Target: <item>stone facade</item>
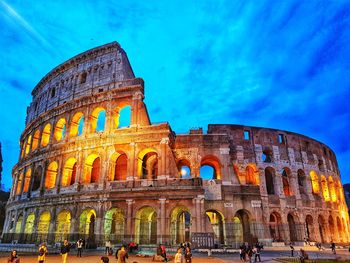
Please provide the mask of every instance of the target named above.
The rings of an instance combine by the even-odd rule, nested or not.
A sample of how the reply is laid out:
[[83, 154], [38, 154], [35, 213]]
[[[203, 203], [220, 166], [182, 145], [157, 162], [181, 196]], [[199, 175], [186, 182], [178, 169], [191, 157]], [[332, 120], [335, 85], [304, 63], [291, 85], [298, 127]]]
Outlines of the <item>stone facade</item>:
[[[5, 242], [16, 240], [29, 243], [44, 241], [52, 243], [62, 241], [65, 237], [73, 241], [83, 237], [90, 246], [101, 245], [107, 238], [116, 243], [133, 241], [142, 244], [166, 243], [174, 245], [191, 239], [199, 233], [213, 233], [215, 244], [235, 247], [243, 241], [254, 242], [258, 240], [270, 246], [272, 242], [299, 242], [307, 238], [312, 241], [327, 242], [349, 242], [349, 220], [335, 154], [331, 149], [322, 143], [302, 135], [286, 131], [238, 125], [209, 125], [207, 134], [201, 129], [190, 130], [188, 134], [176, 134], [167, 123], [151, 124], [144, 101], [144, 84], [142, 79], [135, 77], [125, 53], [118, 43], [114, 42], [83, 53], [60, 65], [45, 76], [33, 90], [33, 100], [27, 111], [26, 127], [21, 136], [21, 151], [19, 160], [13, 170], [13, 186], [7, 207], [3, 238]], [[124, 127], [120, 121], [124, 115], [129, 122]]]

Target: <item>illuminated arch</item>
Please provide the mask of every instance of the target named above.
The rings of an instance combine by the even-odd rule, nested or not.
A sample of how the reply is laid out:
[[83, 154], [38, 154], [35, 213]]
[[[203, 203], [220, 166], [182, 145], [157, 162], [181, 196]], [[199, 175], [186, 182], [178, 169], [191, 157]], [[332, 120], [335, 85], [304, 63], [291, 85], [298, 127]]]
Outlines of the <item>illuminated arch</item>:
[[33, 138], [32, 147], [32, 151], [34, 151], [38, 148], [40, 135], [40, 131], [41, 130], [37, 129], [34, 134]]
[[284, 167], [282, 170], [282, 177], [283, 191], [285, 196], [291, 196], [292, 194], [292, 193], [289, 181], [290, 175], [291, 177], [291, 172], [289, 168], [288, 167]]
[[21, 188], [23, 180], [24, 173], [22, 172], [21, 172], [18, 177], [16, 192], [16, 195], [20, 195], [21, 193]]
[[185, 159], [180, 159], [177, 163], [178, 173], [179, 171], [179, 177], [182, 178], [191, 178], [191, 165], [189, 160]]
[[41, 179], [43, 171], [43, 170], [41, 166], [39, 166], [35, 168], [33, 176], [33, 181], [34, 179], [32, 186], [32, 191], [37, 191], [40, 187], [41, 183]]
[[268, 195], [274, 195], [276, 194], [275, 191], [274, 183], [275, 171], [272, 167], [268, 167], [266, 168], [265, 169], [265, 174], [266, 190]]
[[48, 236], [49, 228], [51, 219], [51, 215], [49, 211], [45, 211], [41, 213], [39, 218], [37, 230], [38, 236], [38, 242], [40, 243], [46, 241]]
[[314, 194], [318, 194], [320, 193], [319, 180], [317, 173], [314, 171], [310, 171], [310, 176], [312, 188], [312, 193]]
[[82, 134], [84, 121], [84, 115], [82, 112], [78, 112], [74, 114], [72, 119], [71, 122], [70, 127], [70, 131], [69, 135], [72, 137], [79, 136]]
[[61, 183], [62, 187], [66, 187], [74, 184], [75, 183], [76, 173], [77, 161], [74, 157], [70, 157], [66, 162], [63, 169], [62, 179]]
[[135, 237], [136, 243], [141, 244], [156, 244], [157, 242], [157, 213], [155, 208], [149, 206], [145, 206], [145, 207], [139, 209], [136, 214], [135, 223], [135, 233], [136, 233]]
[[242, 230], [241, 235], [245, 243], [246, 242], [252, 242], [252, 236], [250, 227], [250, 223], [252, 220], [253, 219], [251, 213], [245, 209], [241, 209], [237, 211], [236, 212], [234, 218], [238, 218], [241, 225], [240, 229]]
[[25, 152], [25, 156], [26, 155], [30, 152], [32, 140], [32, 135], [29, 135], [26, 142]]
[[69, 235], [71, 226], [71, 214], [70, 212], [66, 210], [62, 210], [57, 216], [56, 225], [55, 242], [63, 242], [63, 240], [67, 239]]
[[30, 213], [27, 217], [25, 225], [24, 233], [27, 234], [33, 234], [34, 226], [35, 217], [34, 213]]
[[246, 168], [246, 184], [251, 185], [259, 185], [259, 173], [255, 165], [248, 165]]
[[125, 217], [123, 212], [122, 209], [118, 208], [112, 208], [106, 212], [104, 220], [104, 229], [105, 239], [113, 242], [118, 244], [123, 242], [124, 238]]
[[125, 127], [129, 127], [131, 122], [131, 106], [125, 103], [121, 103], [118, 107], [115, 108], [114, 113], [113, 119], [114, 121], [114, 129], [122, 128]]
[[23, 189], [23, 193], [27, 193], [29, 190], [29, 186], [32, 172], [31, 168], [30, 170], [29, 168], [26, 172], [25, 176]]
[[325, 201], [330, 201], [329, 191], [327, 181], [324, 175], [321, 175], [321, 183], [323, 195]]
[[19, 217], [17, 219], [15, 227], [15, 232], [16, 234], [20, 234], [22, 229], [23, 220], [23, 216], [21, 215], [19, 215]]
[[339, 217], [337, 215], [336, 219], [337, 227], [338, 236], [339, 240], [337, 241], [342, 242], [343, 240], [343, 235], [344, 233], [341, 221]]
[[270, 214], [269, 223], [270, 237], [271, 235], [272, 240], [275, 241], [279, 242], [283, 240], [283, 230], [282, 219], [280, 214], [276, 212], [274, 212]]
[[94, 241], [95, 234], [95, 229], [96, 213], [94, 209], [88, 208], [90, 209], [85, 209], [81, 214], [79, 220], [79, 231], [80, 235], [83, 235], [85, 239], [89, 239], [90, 241]]
[[86, 158], [84, 166], [84, 177], [82, 178], [82, 182], [85, 183], [96, 183], [99, 181], [100, 173], [100, 167], [101, 161], [100, 156], [94, 153], [92, 154], [91, 154]]
[[222, 213], [216, 210], [212, 209], [206, 211], [206, 215], [212, 228], [211, 231], [210, 230], [208, 231], [213, 232], [214, 234], [214, 238], [218, 244], [223, 244], [225, 239], [224, 234], [224, 217]]
[[106, 111], [105, 109], [101, 107], [96, 107], [91, 114], [90, 119], [91, 131], [93, 132], [97, 132], [104, 131], [105, 127], [105, 123]]
[[55, 161], [54, 161], [50, 163], [47, 169], [45, 179], [45, 188], [47, 189], [51, 189], [55, 187], [57, 174], [58, 170], [58, 163]]
[[[219, 160], [216, 156], [210, 155], [209, 155], [202, 158], [201, 163], [201, 171], [203, 167], [206, 166], [212, 167], [213, 171], [213, 177], [208, 179], [216, 179], [221, 180], [221, 165]], [[201, 176], [202, 178], [202, 175]]]
[[191, 219], [191, 215], [188, 208], [184, 206], [178, 206], [173, 209], [171, 213], [171, 234], [170, 232], [171, 238], [171, 244], [179, 244], [185, 242], [190, 242], [190, 237]]
[[125, 181], [127, 177], [127, 171], [128, 159], [127, 155], [123, 152], [122, 151], [118, 151], [114, 153], [113, 153], [110, 159], [109, 177], [108, 175], [108, 177], [109, 181], [121, 181], [121, 180]]
[[336, 202], [337, 200], [336, 190], [335, 187], [334, 182], [332, 176], [329, 176], [328, 179], [329, 190], [331, 199], [332, 202]]
[[43, 133], [42, 131], [41, 144], [42, 147], [46, 147], [49, 144], [50, 140], [51, 128], [51, 124], [49, 123], [47, 123], [44, 128]]
[[307, 196], [306, 185], [306, 177], [305, 172], [301, 169], [300, 168], [297, 172], [299, 191], [302, 196]]
[[57, 122], [54, 131], [54, 136], [56, 140], [56, 141], [60, 141], [65, 138], [66, 134], [66, 120], [64, 118], [60, 118]]
[[138, 161], [137, 159], [138, 165], [138, 177], [142, 179], [156, 179], [158, 175], [158, 155], [157, 151], [151, 148], [149, 148], [142, 150], [138, 155]]

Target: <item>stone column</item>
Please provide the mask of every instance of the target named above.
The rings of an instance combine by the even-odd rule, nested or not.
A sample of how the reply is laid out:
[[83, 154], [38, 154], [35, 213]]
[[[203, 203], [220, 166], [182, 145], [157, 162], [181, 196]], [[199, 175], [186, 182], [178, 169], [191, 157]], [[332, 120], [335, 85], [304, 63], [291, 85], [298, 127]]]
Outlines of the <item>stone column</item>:
[[131, 153], [130, 151], [129, 159], [127, 163], [127, 180], [133, 180], [137, 178], [137, 169], [138, 161], [136, 155], [136, 143], [132, 142], [130, 144]]
[[133, 210], [133, 206], [134, 200], [132, 199], [126, 199], [127, 204], [126, 221], [126, 228], [124, 232], [127, 233], [127, 236], [125, 236], [125, 240], [128, 242], [131, 242], [133, 239], [134, 233], [132, 225], [134, 224], [132, 224], [133, 216], [132, 218]]
[[165, 231], [166, 225], [165, 226], [166, 209], [165, 211], [166, 198], [161, 198], [159, 199], [160, 207], [160, 228], [157, 229], [160, 229], [158, 236], [159, 237], [158, 244], [159, 242], [163, 244], [165, 241], [166, 229]]
[[158, 179], [165, 179], [167, 172], [166, 174], [167, 168], [167, 164], [166, 166], [167, 160], [167, 149], [169, 142], [169, 138], [167, 137], [163, 137], [160, 142], [161, 150], [161, 154], [160, 159], [161, 157], [160, 167], [158, 177]]
[[197, 196], [195, 199], [194, 197], [195, 204], [195, 208], [196, 224], [195, 231], [197, 232], [201, 232], [201, 213], [200, 204], [200, 200]]
[[140, 109], [144, 96], [140, 91], [136, 91], [138, 92], [135, 92], [132, 98], [132, 102], [131, 123], [130, 127], [136, 127], [139, 125], [140, 121], [140, 117], [139, 115]]
[[56, 212], [57, 208], [55, 207], [54, 206], [51, 212], [51, 218], [49, 226], [48, 241], [48, 243], [53, 244], [55, 240], [55, 230], [57, 218], [56, 217]]

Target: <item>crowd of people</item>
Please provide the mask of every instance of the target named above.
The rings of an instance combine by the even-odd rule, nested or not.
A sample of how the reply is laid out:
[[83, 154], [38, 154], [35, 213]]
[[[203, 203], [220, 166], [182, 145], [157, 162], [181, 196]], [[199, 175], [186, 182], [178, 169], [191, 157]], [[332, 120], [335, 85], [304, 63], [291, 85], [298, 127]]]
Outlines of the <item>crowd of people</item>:
[[257, 242], [254, 246], [252, 245], [248, 245], [248, 243], [243, 243], [240, 247], [239, 252], [240, 260], [243, 261], [249, 261], [250, 263], [252, 262], [252, 258], [254, 255], [254, 262], [257, 262], [258, 259], [260, 263], [261, 261], [261, 250], [263, 249], [263, 245], [261, 243]]

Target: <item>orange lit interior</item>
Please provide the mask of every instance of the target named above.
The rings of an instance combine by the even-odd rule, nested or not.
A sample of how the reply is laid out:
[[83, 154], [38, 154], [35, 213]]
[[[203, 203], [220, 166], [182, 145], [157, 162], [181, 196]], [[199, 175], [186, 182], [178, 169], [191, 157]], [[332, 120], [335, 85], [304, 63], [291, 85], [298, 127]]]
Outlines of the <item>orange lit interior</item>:
[[149, 179], [156, 178], [158, 174], [158, 155], [154, 149], [148, 148], [141, 151], [138, 156], [137, 167], [138, 167], [137, 174], [139, 178], [144, 179]]
[[213, 156], [207, 156], [203, 158], [201, 162], [201, 166], [207, 165], [212, 167], [214, 170], [214, 174], [213, 179], [221, 180], [221, 166], [219, 161], [217, 157]]
[[51, 124], [47, 123], [49, 124], [46, 124], [42, 133], [41, 144], [43, 147], [47, 146], [50, 140], [51, 126]]
[[323, 196], [325, 201], [330, 201], [330, 197], [329, 192], [327, 181], [324, 175], [321, 176], [321, 181]]
[[47, 189], [51, 189], [55, 187], [56, 180], [58, 168], [58, 166], [57, 162], [51, 162], [47, 169], [45, 183], [45, 188]]
[[17, 184], [16, 195], [22, 194], [21, 193], [21, 187], [23, 179], [24, 174], [23, 173], [23, 172], [19, 175]]
[[61, 118], [56, 124], [54, 131], [54, 136], [56, 140], [56, 141], [60, 141], [60, 140], [64, 139], [65, 135], [66, 124], [66, 120], [63, 118]]
[[126, 180], [127, 174], [127, 157], [125, 153], [121, 151], [114, 153], [111, 157], [110, 166], [109, 177], [108, 177], [110, 181]]
[[76, 136], [78, 135], [79, 123], [81, 119], [84, 116], [82, 112], [78, 112], [76, 113], [75, 113], [72, 119], [70, 126], [70, 136]]
[[30, 180], [31, 176], [31, 169], [28, 169], [25, 175], [24, 183], [23, 192], [23, 193], [27, 193], [29, 189]]
[[246, 184], [257, 185], [259, 185], [259, 173], [254, 165], [248, 165], [246, 168]]
[[335, 186], [333, 180], [334, 179], [330, 176], [329, 175], [328, 182], [329, 188], [331, 200], [332, 202], [336, 202], [337, 200], [336, 192], [335, 190]]
[[32, 151], [36, 150], [38, 147], [40, 134], [40, 130], [38, 129], [37, 129], [34, 134], [33, 138], [32, 147]]
[[312, 193], [317, 194], [321, 193], [320, 192], [319, 185], [318, 176], [315, 171], [311, 171], [310, 174], [311, 181], [312, 187]]
[[26, 143], [25, 151], [25, 155], [27, 155], [30, 151], [31, 143], [32, 139], [32, 135], [29, 135], [29, 136]]
[[96, 107], [98, 108], [95, 108], [91, 114], [90, 118], [91, 130], [92, 132], [96, 132], [97, 128], [97, 126], [98, 118], [101, 112], [105, 111], [105, 109], [101, 107]]
[[99, 178], [100, 166], [100, 157], [96, 154], [90, 154], [86, 159], [84, 167], [84, 177], [82, 178], [82, 182], [85, 183], [93, 183], [98, 182]]
[[61, 183], [62, 187], [65, 187], [74, 184], [76, 175], [76, 166], [77, 160], [74, 158], [69, 158], [66, 162], [64, 166], [62, 177], [62, 181]]

